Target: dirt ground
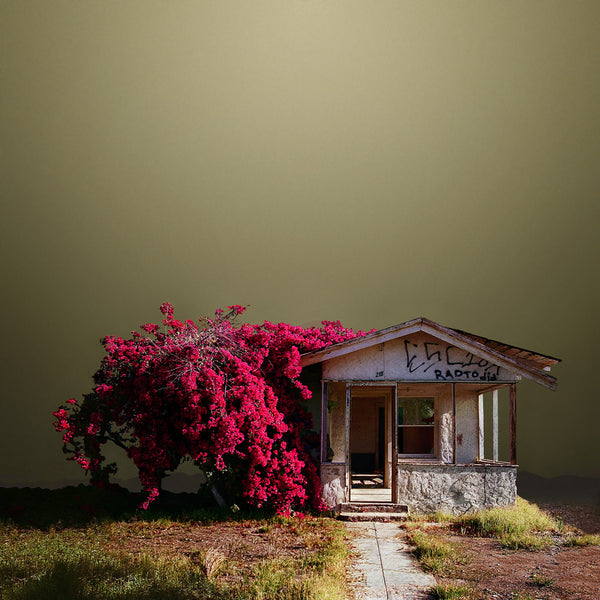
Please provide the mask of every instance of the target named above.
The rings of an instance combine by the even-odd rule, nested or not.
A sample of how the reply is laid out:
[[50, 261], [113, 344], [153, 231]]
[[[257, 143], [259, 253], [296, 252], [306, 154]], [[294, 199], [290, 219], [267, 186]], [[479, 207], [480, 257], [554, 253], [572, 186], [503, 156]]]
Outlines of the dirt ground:
[[[457, 564], [454, 579], [437, 577], [439, 583], [466, 582], [475, 588], [479, 600], [600, 600], [600, 546], [566, 548], [557, 534], [553, 545], [542, 551], [510, 550], [503, 549], [496, 539], [461, 536], [448, 529], [441, 528], [437, 534], [459, 545], [466, 564]], [[151, 531], [134, 522], [124, 524], [125, 529], [114, 547], [136, 554], [143, 553], [187, 556], [193, 561], [206, 561], [206, 551], [215, 552], [226, 560], [227, 566], [219, 575], [222, 581], [238, 581], [248, 575], [256, 564], [263, 559], [292, 557], [299, 558], [309, 553], [312, 545], [311, 535], [302, 534], [292, 525], [271, 524], [262, 526], [252, 521], [197, 525], [174, 524], [164, 527], [158, 525]], [[574, 528], [583, 533], [600, 534], [600, 512], [594, 506], [542, 505], [543, 508], [562, 521], [566, 528]]]
[[261, 525], [253, 521], [232, 522], [208, 524], [173, 523], [166, 526], [156, 525], [152, 530], [148, 530], [148, 524], [126, 523], [118, 541], [113, 543], [112, 549], [121, 550], [134, 555], [144, 554], [153, 555], [183, 556], [210, 568], [210, 561], [225, 561], [224, 568], [219, 571], [219, 579], [224, 582], [238, 582], [248, 575], [259, 562], [265, 559], [301, 558], [310, 553], [319, 534], [316, 530], [313, 534], [306, 525], [300, 531], [292, 524], [271, 524]]
[[[468, 583], [475, 588], [477, 598], [483, 600], [523, 600], [527, 599], [546, 600], [600, 600], [600, 546], [566, 547], [561, 536], [557, 535], [549, 548], [540, 551], [514, 550], [503, 549], [496, 539], [459, 536], [448, 531], [440, 531], [441, 536], [457, 543], [466, 560], [464, 565], [456, 565], [455, 579], [438, 578], [438, 582]], [[555, 505], [539, 505], [545, 510], [561, 520], [566, 528], [574, 528], [582, 533], [600, 534], [600, 512], [597, 508], [589, 506]]]

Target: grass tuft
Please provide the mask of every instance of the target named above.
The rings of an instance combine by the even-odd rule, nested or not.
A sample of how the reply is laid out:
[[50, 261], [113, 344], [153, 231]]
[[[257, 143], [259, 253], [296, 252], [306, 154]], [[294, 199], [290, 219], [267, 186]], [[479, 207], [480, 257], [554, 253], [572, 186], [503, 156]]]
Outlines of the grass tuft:
[[210, 548], [204, 553], [201, 562], [204, 573], [209, 580], [213, 580], [223, 571], [226, 564], [226, 558], [224, 554], [215, 548]]
[[569, 536], [564, 542], [564, 546], [575, 547], [582, 547], [594, 545], [595, 546], [600, 545], [600, 535], [595, 535], [588, 534], [584, 535]]
[[[221, 520], [233, 520], [273, 536], [280, 527], [295, 535], [307, 549], [298, 556], [284, 560], [278, 557], [256, 563], [235, 552], [221, 551], [215, 548], [193, 552], [189, 555], [161, 553], [160, 547], [150, 555], [138, 556], [114, 549], [126, 538], [149, 538], [175, 524], [179, 527], [202, 527], [201, 523], [220, 519], [216, 512], [186, 512], [175, 507], [172, 513], [136, 514], [121, 519], [105, 514], [100, 521], [80, 516], [79, 508], [73, 514], [72, 503], [66, 503], [62, 514], [56, 507], [34, 525], [33, 509], [22, 512], [19, 524], [12, 519], [0, 519], [0, 599], [5, 600], [64, 600], [71, 597], [80, 600], [214, 600], [240, 600], [248, 598], [267, 600], [344, 600], [347, 591], [345, 573], [349, 552], [344, 536], [345, 528], [341, 522], [313, 516], [285, 518], [254, 514], [223, 514]], [[78, 499], [81, 489], [73, 488], [69, 497], [63, 490], [57, 495], [61, 500]], [[30, 507], [38, 502], [35, 493]]]
[[433, 597], [437, 600], [467, 600], [473, 597], [473, 589], [469, 586], [458, 584], [439, 584], [432, 589]]
[[499, 536], [499, 543], [505, 548], [513, 550], [523, 549], [533, 551], [542, 550], [548, 548], [553, 542], [552, 536], [527, 533], [510, 533]]
[[554, 579], [547, 576], [542, 573], [535, 573], [531, 575], [531, 583], [538, 587], [551, 587], [554, 583]]
[[457, 549], [451, 544], [437, 539], [418, 528], [407, 532], [407, 536], [409, 540], [415, 547], [413, 553], [422, 565], [424, 569], [437, 575], [447, 575], [451, 573], [451, 570], [458, 557]]
[[446, 523], [456, 521], [456, 517], [454, 515], [441, 511], [437, 511], [434, 513], [425, 514], [417, 513], [412, 513], [408, 515], [407, 520], [407, 524], [410, 524], [412, 522], [423, 522]]
[[560, 524], [536, 505], [518, 497], [516, 506], [493, 508], [469, 515], [465, 515], [457, 519], [457, 525], [480, 535], [498, 538], [503, 546], [513, 549], [523, 549], [537, 550], [548, 546], [552, 541], [548, 534], [559, 531]]

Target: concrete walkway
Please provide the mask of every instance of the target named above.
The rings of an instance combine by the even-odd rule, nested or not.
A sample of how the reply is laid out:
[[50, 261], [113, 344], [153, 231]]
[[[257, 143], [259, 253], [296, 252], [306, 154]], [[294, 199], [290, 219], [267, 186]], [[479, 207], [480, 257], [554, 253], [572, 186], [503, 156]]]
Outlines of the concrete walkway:
[[429, 592], [436, 584], [435, 578], [431, 575], [424, 573], [418, 563], [411, 554], [407, 545], [399, 536], [400, 532], [398, 524], [382, 522], [351, 522], [346, 524], [349, 530], [356, 533], [356, 537], [353, 541], [354, 548], [361, 555], [356, 559], [355, 568], [360, 574], [360, 581], [356, 587], [356, 596], [358, 600], [422, 600], [430, 598]]

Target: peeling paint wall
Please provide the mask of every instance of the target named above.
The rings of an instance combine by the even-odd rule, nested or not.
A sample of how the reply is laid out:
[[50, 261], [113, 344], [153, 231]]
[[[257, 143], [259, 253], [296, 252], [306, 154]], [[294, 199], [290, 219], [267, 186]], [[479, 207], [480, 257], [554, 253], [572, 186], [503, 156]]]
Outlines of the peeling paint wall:
[[457, 439], [456, 446], [456, 463], [473, 463], [478, 457], [478, 397], [477, 392], [456, 386], [456, 435]]
[[406, 504], [413, 513], [430, 513], [441, 511], [457, 515], [490, 507], [514, 505], [516, 501], [516, 468], [508, 466], [470, 465], [431, 465], [403, 464], [398, 466], [398, 499], [400, 504]]
[[346, 501], [347, 494], [346, 481], [346, 472], [345, 465], [341, 465], [329, 463], [322, 463], [320, 473], [322, 492], [322, 500], [327, 507], [332, 510], [336, 510], [340, 504]]
[[516, 377], [513, 373], [476, 356], [469, 352], [458, 348], [422, 332], [418, 332], [405, 338], [396, 339], [341, 356], [329, 359], [323, 362], [323, 376], [327, 379], [367, 380], [372, 381], [385, 380], [459, 382], [513, 381]]

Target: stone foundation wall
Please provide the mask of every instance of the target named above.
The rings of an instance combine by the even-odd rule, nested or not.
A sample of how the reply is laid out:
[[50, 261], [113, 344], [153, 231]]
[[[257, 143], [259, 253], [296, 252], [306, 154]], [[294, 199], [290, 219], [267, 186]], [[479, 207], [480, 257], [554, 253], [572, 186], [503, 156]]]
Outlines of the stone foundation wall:
[[400, 504], [407, 504], [411, 513], [430, 513], [441, 511], [456, 515], [496, 506], [514, 505], [516, 501], [516, 467], [492, 465], [450, 465], [438, 464], [432, 465], [398, 464], [398, 500]]
[[337, 510], [340, 504], [346, 501], [346, 468], [345, 464], [326, 463], [322, 463], [320, 473], [322, 492], [322, 500], [329, 509], [333, 510]]

